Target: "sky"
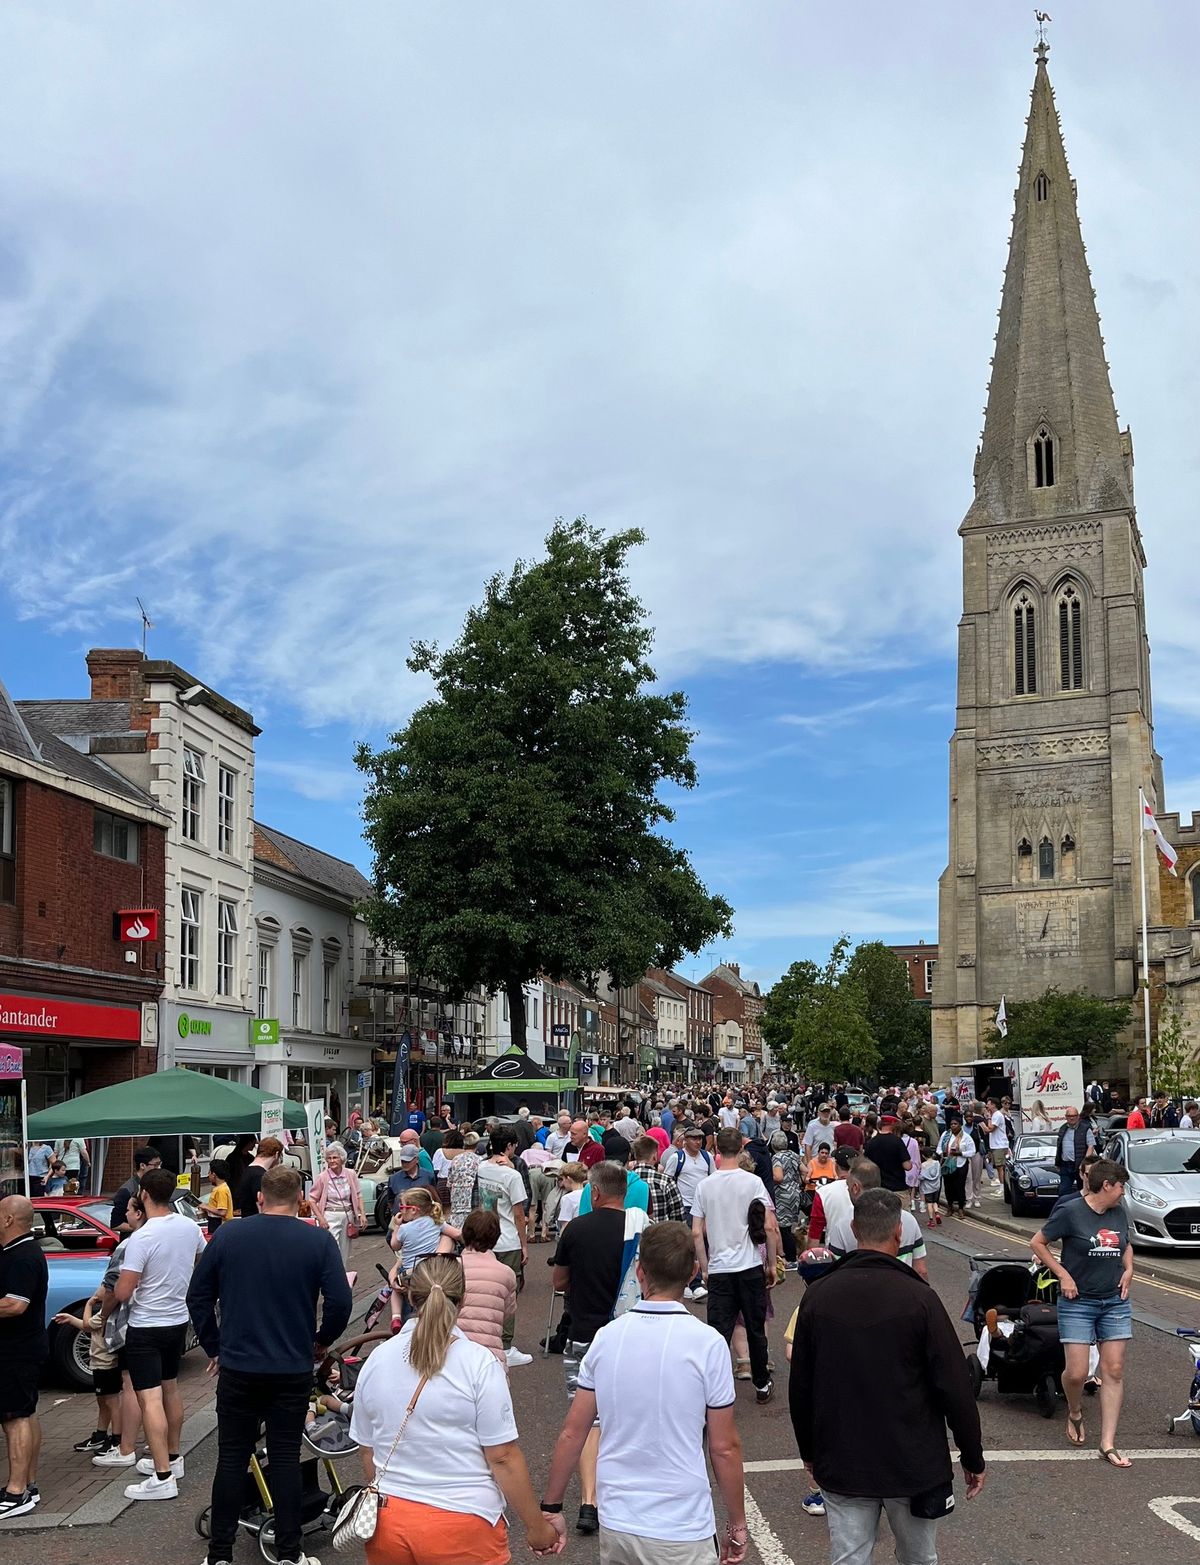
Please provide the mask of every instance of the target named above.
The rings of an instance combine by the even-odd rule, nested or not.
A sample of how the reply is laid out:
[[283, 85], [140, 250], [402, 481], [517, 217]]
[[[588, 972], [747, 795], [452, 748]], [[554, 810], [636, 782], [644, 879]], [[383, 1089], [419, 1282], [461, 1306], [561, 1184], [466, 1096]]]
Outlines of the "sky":
[[[452, 640], [490, 572], [534, 555], [558, 515], [647, 532], [632, 577], [652, 622], [660, 678], [688, 692], [701, 786], [680, 800], [675, 835], [737, 911], [734, 937], [680, 967], [700, 976], [718, 954], [764, 982], [837, 938], [936, 939], [936, 879], [946, 859], [946, 746], [952, 727], [961, 548], [1034, 61], [1032, 7], [1012, 1], [821, 6], [789, 0], [419, 5], [130, 1], [118, 8], [9, 1], [0, 11], [6, 90], [0, 98], [0, 676], [16, 697], [83, 695], [88, 646], [137, 644], [139, 595], [155, 620], [148, 647], [255, 712], [259, 818], [370, 869], [360, 831], [355, 741], [381, 742], [428, 692], [403, 663], [412, 639]], [[1057, 0], [1049, 56], [1122, 419], [1132, 426], [1167, 807], [1200, 810], [1200, 622], [1194, 608], [1198, 321], [1194, 81], [1200, 14], [1179, 4]]]

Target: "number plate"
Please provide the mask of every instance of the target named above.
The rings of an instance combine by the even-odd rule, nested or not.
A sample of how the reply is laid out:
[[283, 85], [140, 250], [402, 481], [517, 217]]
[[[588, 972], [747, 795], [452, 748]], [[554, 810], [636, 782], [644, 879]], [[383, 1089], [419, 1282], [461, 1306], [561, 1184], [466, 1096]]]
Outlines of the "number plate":
[[1193, 1236], [1200, 1236], [1200, 1223], [1190, 1223], [1189, 1228], [1190, 1234]]

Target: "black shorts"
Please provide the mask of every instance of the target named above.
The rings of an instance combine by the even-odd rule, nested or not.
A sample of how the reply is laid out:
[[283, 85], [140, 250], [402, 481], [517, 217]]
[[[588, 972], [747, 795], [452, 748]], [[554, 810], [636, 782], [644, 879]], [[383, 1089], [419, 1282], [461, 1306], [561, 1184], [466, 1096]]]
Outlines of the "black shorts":
[[128, 1327], [124, 1348], [126, 1368], [134, 1391], [150, 1390], [177, 1379], [187, 1335], [187, 1324], [168, 1326]]
[[122, 1376], [119, 1364], [104, 1368], [93, 1368], [92, 1373], [94, 1385], [94, 1390], [97, 1396], [112, 1397], [120, 1394], [122, 1387]]
[[44, 1358], [37, 1354], [17, 1359], [8, 1357], [0, 1361], [0, 1423], [33, 1417], [37, 1409], [39, 1384]]

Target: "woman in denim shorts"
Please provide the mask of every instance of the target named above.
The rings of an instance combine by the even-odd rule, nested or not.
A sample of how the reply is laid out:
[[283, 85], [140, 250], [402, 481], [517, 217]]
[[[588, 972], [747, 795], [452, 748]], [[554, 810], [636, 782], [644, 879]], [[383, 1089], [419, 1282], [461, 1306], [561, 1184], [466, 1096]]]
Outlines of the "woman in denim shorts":
[[[1116, 1435], [1123, 1397], [1123, 1367], [1126, 1345], [1132, 1334], [1132, 1308], [1128, 1297], [1133, 1273], [1133, 1254], [1122, 1200], [1128, 1171], [1107, 1159], [1098, 1159], [1088, 1167], [1083, 1193], [1061, 1199], [1031, 1243], [1034, 1256], [1059, 1279], [1058, 1326], [1066, 1361], [1062, 1383], [1068, 1406], [1067, 1438], [1073, 1446], [1086, 1443], [1081, 1399], [1091, 1345], [1097, 1345], [1100, 1359], [1100, 1456], [1113, 1467], [1128, 1468], [1132, 1463], [1116, 1449]], [[1061, 1240], [1061, 1260], [1054, 1259], [1048, 1244]]]

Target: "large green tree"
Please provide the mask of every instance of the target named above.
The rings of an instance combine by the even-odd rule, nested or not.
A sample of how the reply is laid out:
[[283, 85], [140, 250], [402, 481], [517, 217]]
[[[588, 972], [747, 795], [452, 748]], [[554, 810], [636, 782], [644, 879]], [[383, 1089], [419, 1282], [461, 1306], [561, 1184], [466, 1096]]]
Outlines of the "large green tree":
[[361, 746], [355, 759], [369, 779], [364, 800], [365, 832], [374, 852], [377, 894], [366, 910], [373, 934], [456, 993], [478, 984], [508, 995], [513, 1041], [525, 1040], [524, 983], [539, 974], [585, 982], [605, 970], [621, 985], [632, 984], [652, 965], [667, 966], [730, 930], [731, 907], [705, 890], [686, 856], [661, 830], [675, 818], [660, 792], [665, 783], [691, 789], [697, 781], [683, 693], [658, 691], [648, 658], [652, 635], [626, 577], [627, 554], [644, 539], [636, 530], [607, 537], [581, 519], [556, 524], [546, 540], [546, 557], [491, 578], [453, 647], [415, 642], [407, 666], [433, 680], [435, 693], [381, 751]]
[[1181, 1014], [1173, 995], [1169, 993], [1164, 997], [1159, 1013], [1156, 1034], [1152, 1049], [1153, 1089], [1167, 1091], [1178, 1104], [1200, 1091], [1200, 1052], [1185, 1031]]
[[801, 998], [808, 993], [820, 978], [820, 970], [814, 962], [807, 960], [794, 962], [766, 994], [760, 1026], [763, 1037], [776, 1060], [786, 1058], [792, 1046], [792, 1039]]
[[804, 1072], [809, 1079], [825, 1083], [853, 1080], [874, 1073], [880, 1057], [866, 1013], [866, 1002], [860, 985], [846, 980], [849, 940], [845, 935], [836, 942], [826, 965], [818, 971], [815, 981], [798, 993], [792, 1034], [783, 1056], [787, 1064]]
[[879, 1054], [877, 1073], [884, 1084], [928, 1083], [932, 1067], [931, 1008], [914, 1000], [906, 963], [880, 941], [859, 943], [850, 959], [846, 971], [846, 981], [857, 985], [862, 992], [866, 1017]]
[[1027, 1055], [1078, 1054], [1082, 1056], [1085, 1072], [1111, 1055], [1117, 1037], [1130, 1022], [1131, 1001], [1098, 997], [1082, 990], [1062, 991], [1052, 985], [1040, 995], [1027, 1000], [1006, 1002], [1008, 1034], [1003, 1040], [993, 1025], [985, 1030], [985, 1042], [997, 1052], [1012, 1056]]

